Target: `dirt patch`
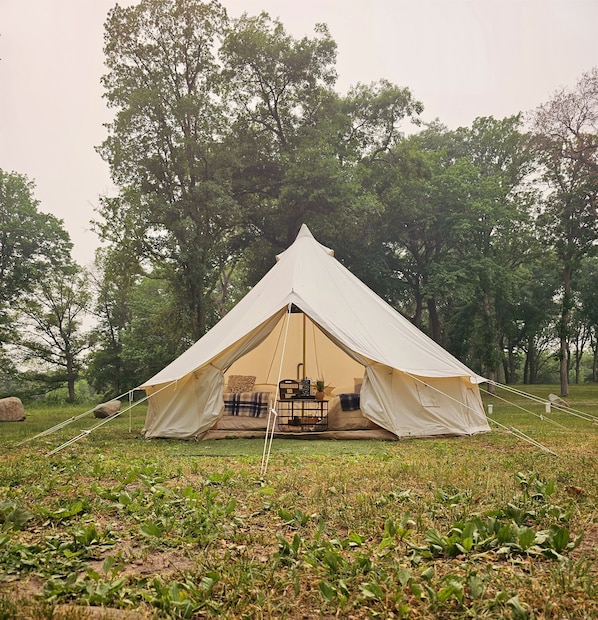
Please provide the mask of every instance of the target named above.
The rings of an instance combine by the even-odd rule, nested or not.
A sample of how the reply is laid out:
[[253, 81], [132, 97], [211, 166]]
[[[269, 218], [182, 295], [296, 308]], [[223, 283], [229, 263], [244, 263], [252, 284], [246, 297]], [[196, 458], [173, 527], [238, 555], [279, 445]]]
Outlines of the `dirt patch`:
[[0, 581], [0, 595], [5, 593], [11, 597], [18, 595], [19, 598], [28, 599], [33, 599], [42, 593], [44, 582], [42, 579], [35, 576], [30, 576], [22, 580]]
[[98, 607], [88, 607], [73, 605], [57, 605], [53, 610], [52, 620], [139, 620], [148, 619], [153, 617], [142, 612], [115, 609]]
[[574, 551], [572, 555], [577, 557], [581, 556], [585, 556], [598, 561], [598, 524], [589, 524], [583, 528], [584, 532], [584, 537], [578, 547]]
[[[196, 563], [186, 555], [168, 550], [150, 551], [131, 546], [121, 545], [111, 550], [108, 554], [112, 556], [118, 551], [127, 558], [126, 562], [119, 571], [119, 575], [143, 577], [155, 575], [165, 576], [192, 570], [196, 568]], [[103, 571], [104, 557], [88, 562], [88, 567], [101, 575]]]

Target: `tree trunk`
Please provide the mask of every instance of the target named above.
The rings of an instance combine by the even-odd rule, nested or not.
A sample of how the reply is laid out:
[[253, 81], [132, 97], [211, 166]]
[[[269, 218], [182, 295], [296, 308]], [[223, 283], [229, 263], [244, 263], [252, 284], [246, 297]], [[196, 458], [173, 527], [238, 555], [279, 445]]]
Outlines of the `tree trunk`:
[[568, 371], [568, 345], [566, 337], [561, 337], [560, 342], [560, 376], [561, 396], [568, 396], [569, 392]]
[[583, 354], [583, 350], [579, 351], [576, 351], [575, 360], [575, 383], [577, 386], [580, 382], [581, 372], [581, 365]]
[[510, 375], [508, 383], [516, 383], [516, 359], [514, 347], [509, 348], [509, 371]]
[[[507, 358], [503, 360], [503, 370], [505, 377], [505, 383], [508, 384], [515, 383], [516, 371], [516, 360], [515, 349], [516, 345], [509, 339], [506, 347], [507, 351]], [[501, 336], [500, 350], [505, 350], [504, 340]]]
[[441, 326], [436, 304], [435, 298], [428, 298], [427, 303], [430, 325], [430, 334], [433, 340], [439, 344], [443, 345], [442, 344], [443, 339]]
[[74, 370], [74, 364], [67, 353], [67, 361], [66, 366], [67, 376], [68, 396], [68, 400], [70, 403], [74, 403], [76, 398], [75, 387], [76, 376]]
[[534, 384], [537, 380], [537, 364], [536, 349], [533, 336], [529, 336], [524, 371], [524, 384]]
[[414, 289], [415, 312], [412, 321], [415, 326], [420, 330], [422, 326], [423, 308], [423, 298], [420, 292], [418, 286], [418, 289]]
[[488, 386], [488, 392], [491, 394], [495, 394], [496, 388], [495, 390], [496, 375], [495, 370], [492, 368], [488, 368], [487, 370]]
[[563, 296], [561, 316], [559, 323], [560, 354], [560, 376], [561, 396], [565, 397], [569, 395], [569, 381], [568, 377], [569, 365], [568, 331], [569, 325], [572, 299], [571, 292], [571, 277], [572, 267], [568, 263], [563, 270]]
[[484, 292], [483, 300], [482, 304], [485, 324], [484, 347], [483, 355], [489, 381], [489, 392], [494, 394], [494, 387], [492, 382], [497, 382], [497, 370], [500, 365], [500, 361], [496, 354], [499, 344], [496, 333], [494, 317], [493, 316], [491, 300], [487, 292]]

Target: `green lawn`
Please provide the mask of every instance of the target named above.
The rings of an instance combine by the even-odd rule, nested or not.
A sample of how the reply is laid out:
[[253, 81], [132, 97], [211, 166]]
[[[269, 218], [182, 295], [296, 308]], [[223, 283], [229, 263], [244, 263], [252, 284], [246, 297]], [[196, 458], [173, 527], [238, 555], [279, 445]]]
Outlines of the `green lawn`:
[[[572, 386], [568, 401], [574, 414], [555, 411], [545, 414], [544, 402], [557, 386], [525, 386], [541, 403], [501, 393], [483, 399], [493, 405], [492, 433], [465, 438], [415, 439], [394, 442], [274, 440], [267, 477], [259, 476], [264, 441], [235, 439], [206, 442], [141, 439], [145, 408], [141, 404], [49, 457], [48, 453], [99, 422], [88, 415], [52, 434], [18, 445], [22, 441], [83, 412], [85, 408], [29, 408], [26, 422], [0, 424], [0, 618], [81, 618], [83, 606], [104, 607], [138, 618], [452, 618], [598, 618], [598, 426], [582, 416], [598, 416], [598, 385]], [[512, 435], [515, 428], [552, 452]]]

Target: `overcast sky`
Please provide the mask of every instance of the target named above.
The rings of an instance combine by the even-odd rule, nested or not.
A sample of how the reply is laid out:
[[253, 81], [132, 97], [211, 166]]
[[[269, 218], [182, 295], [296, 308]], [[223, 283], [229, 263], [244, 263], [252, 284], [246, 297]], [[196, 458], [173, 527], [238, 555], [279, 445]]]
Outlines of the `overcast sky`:
[[[369, 83], [384, 78], [409, 89], [424, 104], [424, 120], [438, 119], [451, 128], [468, 125], [478, 116], [502, 117], [528, 111], [547, 101], [559, 87], [573, 87], [582, 74], [598, 64], [598, 0], [222, 0], [231, 17], [265, 11], [279, 18], [293, 37], [312, 36], [315, 23], [326, 23], [338, 47], [338, 91], [343, 92], [358, 82]], [[22, 173], [36, 184], [35, 196], [40, 202], [40, 210], [61, 217], [75, 244], [74, 257], [80, 264], [90, 264], [98, 241], [90, 226], [100, 194], [112, 192], [108, 170], [94, 149], [106, 136], [103, 124], [111, 118], [103, 103], [100, 77], [103, 72], [103, 23], [115, 0], [0, 0], [0, 170]], [[135, 4], [135, 0], [120, 0], [120, 5]]]

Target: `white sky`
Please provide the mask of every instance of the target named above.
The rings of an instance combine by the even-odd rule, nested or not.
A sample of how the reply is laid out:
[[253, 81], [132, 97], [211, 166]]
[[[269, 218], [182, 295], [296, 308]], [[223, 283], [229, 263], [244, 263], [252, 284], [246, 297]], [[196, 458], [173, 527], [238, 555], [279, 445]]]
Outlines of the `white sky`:
[[[358, 82], [369, 83], [384, 78], [409, 89], [424, 104], [424, 120], [438, 119], [451, 128], [470, 125], [477, 116], [492, 116], [498, 119], [519, 112], [527, 112], [547, 101], [557, 88], [574, 86], [581, 74], [598, 64], [598, 0], [221, 0], [232, 18], [246, 12], [253, 15], [263, 10], [280, 19], [293, 37], [312, 36], [315, 23], [326, 22], [338, 47], [338, 91], [343, 92]], [[24, 174], [36, 184], [35, 196], [40, 202], [40, 210], [61, 217], [75, 244], [74, 257], [81, 264], [89, 265], [99, 241], [89, 227], [100, 194], [111, 192], [108, 169], [93, 149], [107, 136], [102, 125], [111, 118], [103, 102], [100, 81], [103, 69], [103, 26], [108, 11], [117, 0], [0, 0], [0, 170]], [[134, 0], [120, 0], [120, 5], [135, 4]]]

